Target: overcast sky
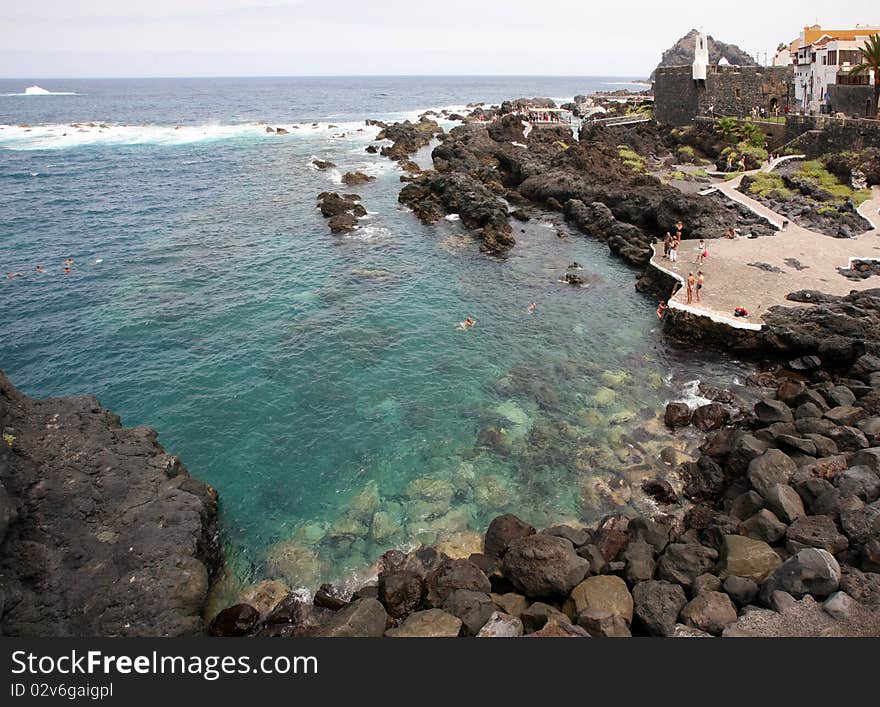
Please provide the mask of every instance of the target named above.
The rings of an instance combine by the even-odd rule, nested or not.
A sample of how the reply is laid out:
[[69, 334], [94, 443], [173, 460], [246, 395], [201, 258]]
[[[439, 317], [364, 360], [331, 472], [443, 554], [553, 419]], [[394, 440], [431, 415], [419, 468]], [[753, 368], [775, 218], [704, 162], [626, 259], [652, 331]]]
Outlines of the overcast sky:
[[723, 41], [737, 44], [750, 53], [773, 50], [779, 42], [794, 39], [804, 24], [818, 22], [827, 28], [880, 23], [879, 0], [771, 2], [760, 0], [726, 2], [670, 0], [606, 1], [594, 7], [590, 0], [443, 0], [434, 3], [417, 0], [137, 0], [43, 0], [36, 2], [0, 0], [0, 76], [17, 78], [66, 77], [412, 74], [517, 74], [646, 76], [658, 61], [662, 51], [694, 26]]

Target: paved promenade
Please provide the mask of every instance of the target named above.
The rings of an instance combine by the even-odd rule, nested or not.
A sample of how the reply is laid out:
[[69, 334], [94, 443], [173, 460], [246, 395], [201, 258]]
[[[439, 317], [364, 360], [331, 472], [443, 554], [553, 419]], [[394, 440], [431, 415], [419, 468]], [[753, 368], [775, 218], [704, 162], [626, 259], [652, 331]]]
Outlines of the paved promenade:
[[[880, 287], [880, 278], [874, 277], [856, 281], [845, 278], [836, 268], [848, 266], [851, 258], [880, 259], [880, 188], [874, 186], [873, 197], [860, 207], [859, 213], [873, 224], [873, 229], [850, 239], [839, 239], [809, 230], [793, 223], [786, 218], [736, 190], [742, 178], [741, 176], [714, 186], [717, 190], [779, 226], [786, 225], [776, 235], [751, 239], [744, 237], [733, 239], [722, 238], [706, 240], [709, 256], [701, 265], [697, 265], [698, 240], [684, 240], [679, 249], [677, 267], [662, 257], [662, 243], [657, 244], [651, 264], [684, 282], [689, 272], [703, 271], [705, 279], [701, 302], [687, 306], [684, 286], [670, 301], [670, 307], [688, 310], [740, 328], [759, 329], [764, 312], [774, 305], [797, 306], [784, 298], [788, 293], [803, 289], [814, 289], [831, 294], [846, 295], [851, 291]], [[736, 307], [746, 308], [750, 314], [748, 319], [733, 317]], [[774, 168], [781, 159], [764, 167], [764, 172]], [[749, 263], [760, 263], [773, 269], [768, 271]]]

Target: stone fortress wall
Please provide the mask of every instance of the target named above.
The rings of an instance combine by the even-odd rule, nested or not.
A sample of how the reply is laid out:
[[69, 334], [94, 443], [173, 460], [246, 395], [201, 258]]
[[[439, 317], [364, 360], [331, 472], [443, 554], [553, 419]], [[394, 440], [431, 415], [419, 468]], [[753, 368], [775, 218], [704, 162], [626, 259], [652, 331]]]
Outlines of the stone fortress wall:
[[775, 107], [781, 112], [793, 105], [793, 67], [727, 66], [709, 65], [705, 81], [693, 81], [691, 66], [662, 67], [657, 70], [654, 85], [654, 117], [660, 124], [681, 125], [689, 123], [696, 117], [709, 115], [712, 110], [715, 115], [748, 116], [754, 106], [763, 106], [771, 115]]

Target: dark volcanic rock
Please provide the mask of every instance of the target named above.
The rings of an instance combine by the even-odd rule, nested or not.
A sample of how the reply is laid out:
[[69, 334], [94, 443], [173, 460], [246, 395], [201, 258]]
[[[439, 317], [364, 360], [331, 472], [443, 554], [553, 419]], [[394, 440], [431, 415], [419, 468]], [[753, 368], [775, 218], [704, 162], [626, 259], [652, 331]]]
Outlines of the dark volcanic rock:
[[505, 514], [492, 519], [484, 538], [484, 550], [485, 554], [496, 557], [501, 557], [507, 549], [511, 542], [519, 538], [535, 534], [535, 528], [512, 514]]
[[433, 171], [424, 173], [405, 186], [400, 192], [399, 201], [411, 208], [421, 220], [427, 223], [434, 223], [447, 214], [458, 213], [464, 225], [475, 232], [482, 239], [481, 250], [493, 253], [503, 253], [515, 244], [507, 208], [487, 187], [471, 176], [460, 173], [438, 173]]
[[649, 580], [636, 585], [632, 593], [634, 602], [634, 620], [651, 635], [666, 636], [670, 635], [677, 621], [680, 612], [687, 602], [686, 596], [681, 586], [665, 581]]
[[693, 413], [689, 406], [685, 403], [681, 402], [672, 402], [667, 404], [664, 415], [664, 421], [666, 425], [672, 429], [688, 426], [691, 422]]
[[248, 635], [258, 623], [260, 618], [260, 612], [248, 604], [237, 604], [220, 611], [211, 623], [209, 629], [211, 635], [219, 637], [238, 637]]
[[459, 559], [446, 559], [426, 577], [426, 587], [425, 602], [429, 608], [442, 608], [447, 596], [457, 590], [466, 590], [487, 593], [491, 590], [491, 584], [485, 574], [473, 563], [467, 560]]
[[318, 629], [315, 635], [321, 637], [378, 637], [383, 635], [386, 628], [388, 617], [382, 604], [374, 598], [363, 598], [356, 600], [336, 613], [322, 626]]
[[589, 562], [576, 554], [572, 545], [568, 540], [544, 534], [538, 534], [520, 538], [511, 542], [503, 560], [504, 571], [518, 589], [530, 597], [544, 597], [565, 596], [589, 572]]
[[11, 636], [183, 636], [203, 633], [202, 615], [210, 580], [221, 561], [217, 537], [217, 497], [213, 488], [190, 477], [178, 458], [169, 454], [157, 443], [155, 431], [145, 427], [123, 429], [117, 416], [102, 409], [94, 396], [34, 400], [19, 393], [0, 371], [0, 431], [14, 437], [10, 447], [0, 442], [0, 481], [17, 510], [17, 519], [10, 521], [0, 551], [0, 592], [5, 598], [1, 633]]

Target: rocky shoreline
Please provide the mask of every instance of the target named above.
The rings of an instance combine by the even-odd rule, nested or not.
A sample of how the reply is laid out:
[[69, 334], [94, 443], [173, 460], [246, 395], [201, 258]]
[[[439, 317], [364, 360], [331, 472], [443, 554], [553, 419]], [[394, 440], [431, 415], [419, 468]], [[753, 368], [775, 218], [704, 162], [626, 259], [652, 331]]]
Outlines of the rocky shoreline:
[[[783, 364], [753, 380], [763, 398], [747, 410], [729, 391], [712, 391], [713, 402], [694, 409], [673, 402], [664, 413], [670, 430], [697, 429], [706, 436], [696, 460], [675, 464], [675, 487], [666, 478], [646, 478], [641, 489], [656, 502], [656, 514], [609, 514], [596, 525], [535, 528], [511, 514], [500, 515], [489, 524], [481, 552], [462, 554], [430, 545], [406, 552], [392, 548], [381, 557], [376, 578], [349, 594], [325, 584], [311, 598], [290, 590], [298, 577], [258, 582], [220, 613], [207, 613], [209, 589], [223, 571], [215, 490], [190, 476], [177, 458], [164, 452], [150, 428], [126, 429], [92, 397], [33, 400], [19, 393], [0, 371], [0, 632], [7, 636], [181, 636], [208, 633], [217, 636], [619, 636], [880, 635], [880, 294], [880, 288], [839, 297], [804, 291], [789, 295], [794, 306], [771, 308], [760, 331], [734, 329], [676, 309], [666, 312], [664, 334], [691, 349], [716, 348]], [[650, 123], [623, 129], [584, 125], [576, 142], [566, 126], [528, 126], [513, 112], [526, 98], [492, 107], [477, 106], [447, 133], [427, 113], [417, 122], [375, 123], [386, 146], [370, 145], [404, 169], [399, 200], [426, 224], [455, 213], [481, 242], [481, 251], [501, 257], [516, 245], [514, 221], [528, 221], [534, 208], [552, 210], [640, 270], [649, 264], [651, 240], [681, 218], [690, 238], [718, 238], [730, 226], [765, 236], [774, 229], [742, 207], [716, 196], [687, 195], [652, 174], [676, 164], [715, 159], [723, 147], [713, 133], [700, 127], [667, 130]], [[317, 205], [334, 233], [350, 233], [367, 212], [358, 195], [323, 192]], [[671, 278], [648, 266], [635, 287], [664, 300], [674, 285]], [[410, 158], [434, 140], [433, 169], [422, 170]], [[287, 544], [279, 564], [302, 567], [299, 546]], [[353, 171], [342, 182], [357, 186], [372, 178]], [[487, 448], [500, 443], [489, 427], [478, 442]], [[867, 263], [849, 275], [860, 279], [874, 273]], [[336, 166], [316, 159], [318, 170]]]
[[681, 466], [684, 502], [680, 503], [668, 482], [646, 480], [645, 489], [657, 498], [659, 511], [653, 517], [609, 515], [594, 527], [556, 526], [539, 531], [510, 513], [494, 518], [483, 539], [483, 552], [455, 559], [430, 546], [406, 553], [393, 549], [382, 556], [378, 577], [348, 597], [326, 584], [308, 601], [297, 595], [253, 594], [260, 601], [228, 607], [216, 616], [209, 630], [216, 636], [534, 637], [713, 636], [880, 636], [880, 358], [866, 353], [829, 373], [818, 356], [796, 359], [757, 380], [769, 393], [745, 416], [733, 421], [723, 403], [711, 403], [692, 410], [680, 402], [667, 406], [666, 423], [675, 429], [694, 424], [708, 431], [699, 459]]
[[210, 586], [223, 561], [219, 540], [216, 490], [190, 476], [178, 458], [167, 453], [156, 441], [156, 432], [146, 427], [122, 429], [119, 417], [101, 408], [94, 396], [35, 400], [21, 394], [0, 370], [0, 624], [0, 635], [37, 637], [188, 636], [204, 634], [203, 610]]

